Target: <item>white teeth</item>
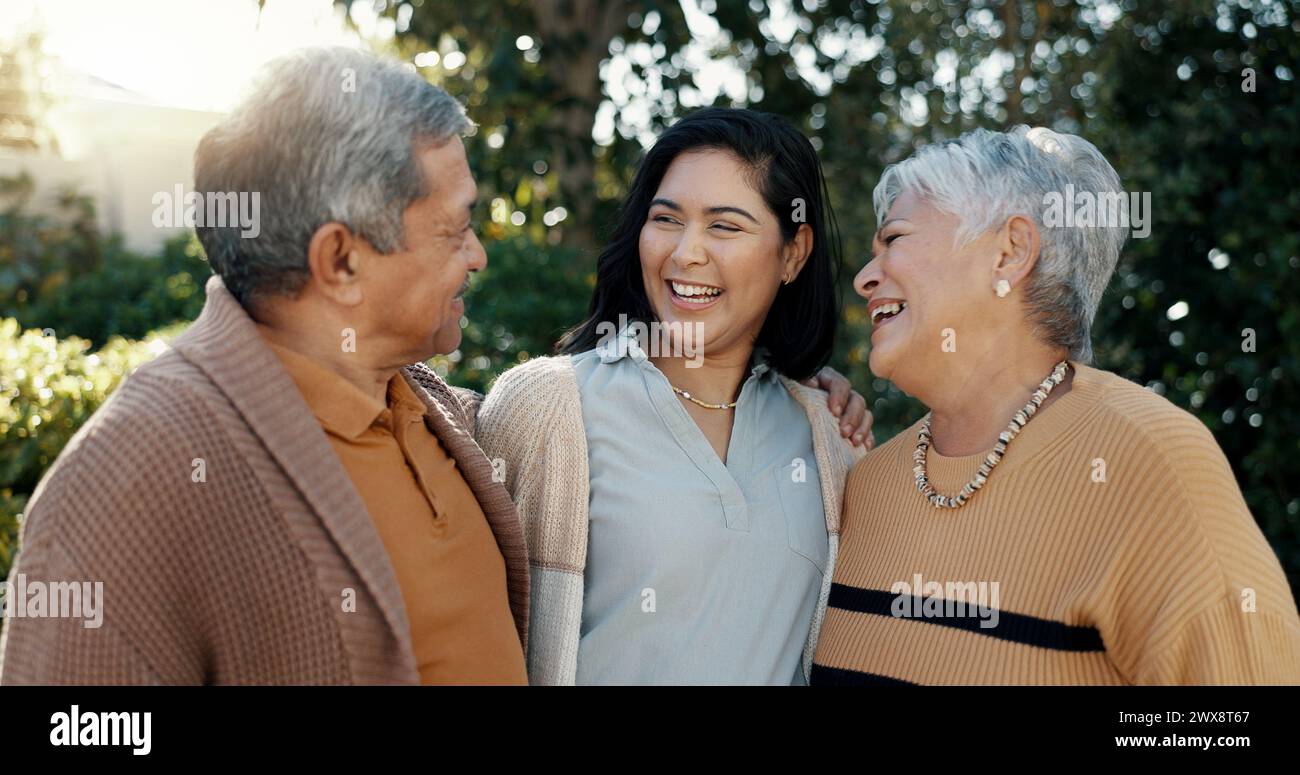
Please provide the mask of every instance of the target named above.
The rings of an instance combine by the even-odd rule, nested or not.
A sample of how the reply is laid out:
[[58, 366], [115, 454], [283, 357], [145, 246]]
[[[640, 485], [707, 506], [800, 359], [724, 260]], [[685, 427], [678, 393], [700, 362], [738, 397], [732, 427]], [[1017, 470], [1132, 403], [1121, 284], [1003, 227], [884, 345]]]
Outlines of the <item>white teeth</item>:
[[[676, 294], [680, 297], [688, 299], [695, 303], [702, 303], [722, 293], [722, 289], [690, 285], [672, 281], [671, 286]], [[697, 300], [689, 298], [697, 296], [703, 297]]]
[[896, 314], [907, 308], [906, 302], [890, 302], [879, 306], [873, 310], [871, 316], [873, 324], [879, 322], [884, 316]]

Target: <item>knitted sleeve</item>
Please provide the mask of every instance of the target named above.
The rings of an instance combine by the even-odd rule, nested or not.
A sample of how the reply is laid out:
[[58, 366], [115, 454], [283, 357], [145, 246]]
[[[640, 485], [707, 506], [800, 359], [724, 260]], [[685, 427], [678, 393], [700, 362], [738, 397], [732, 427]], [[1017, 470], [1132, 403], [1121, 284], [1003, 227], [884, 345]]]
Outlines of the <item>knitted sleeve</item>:
[[1107, 595], [1113, 620], [1103, 631], [1107, 650], [1132, 682], [1143, 684], [1300, 684], [1300, 617], [1280, 564], [1249, 511], [1223, 452], [1200, 420], [1180, 410], [1150, 411], [1142, 426], [1141, 455], [1149, 464], [1128, 500], [1135, 504], [1129, 533], [1116, 550], [1113, 580]]
[[579, 391], [570, 358], [537, 358], [502, 374], [492, 388], [479, 411], [477, 439], [501, 474], [517, 508], [526, 539], [530, 561], [531, 599], [527, 661], [530, 683], [537, 685], [572, 685], [576, 679], [587, 544], [589, 489], [587, 448]]
[[589, 487], [586, 442], [579, 393], [570, 358], [564, 356], [552, 358], [537, 358], [501, 374], [484, 400], [479, 411], [476, 439], [501, 472], [522, 520], [531, 562], [536, 566], [581, 572], [585, 565]]
[[1139, 684], [1219, 685], [1300, 684], [1300, 631], [1292, 617], [1270, 611], [1248, 610], [1242, 602], [1225, 596], [1190, 619], [1177, 630], [1159, 653], [1152, 654], [1142, 664], [1136, 677]]
[[[204, 495], [212, 486], [194, 482], [192, 461], [202, 453], [213, 470], [232, 453], [215, 438], [185, 437], [183, 428], [206, 428], [202, 407], [179, 390], [140, 372], [129, 379], [71, 440], [34, 494], [25, 516], [20, 548], [10, 580], [25, 587], [29, 604], [55, 585], [66, 591], [77, 613], [46, 611], [40, 617], [8, 619], [0, 677], [3, 684], [195, 684], [205, 681], [202, 607], [184, 604], [203, 599], [192, 580], [206, 577], [209, 561], [192, 551], [193, 538], [208, 517]], [[122, 443], [133, 438], [149, 438], [150, 444]]]
[[[118, 621], [111, 616], [97, 622], [94, 618], [76, 618], [63, 616], [37, 620], [12, 620], [0, 640], [0, 685], [160, 685], [162, 680], [135, 645], [125, 637]], [[71, 558], [63, 544], [26, 546], [26, 555], [17, 571], [24, 575], [23, 589], [38, 583], [63, 583], [88, 576]], [[195, 673], [195, 683], [202, 675]]]

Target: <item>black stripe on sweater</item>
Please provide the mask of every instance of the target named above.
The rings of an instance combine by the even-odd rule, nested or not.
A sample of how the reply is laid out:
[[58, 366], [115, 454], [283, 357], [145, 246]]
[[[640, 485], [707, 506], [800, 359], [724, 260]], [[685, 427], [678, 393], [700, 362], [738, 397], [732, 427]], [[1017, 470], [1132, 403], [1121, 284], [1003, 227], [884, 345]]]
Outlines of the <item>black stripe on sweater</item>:
[[904, 680], [862, 671], [829, 667], [813, 663], [810, 679], [811, 686], [917, 686], [918, 684]]
[[[1066, 625], [1060, 622], [998, 610], [998, 623], [993, 627], [982, 627], [983, 620], [975, 616], [897, 617], [893, 612], [894, 601], [902, 596], [895, 593], [832, 583], [827, 607], [848, 611], [890, 617], [955, 628], [1012, 642], [1054, 650], [1076, 652], [1099, 652], [1105, 650], [1099, 631], [1092, 627]], [[921, 611], [926, 598], [915, 596], [905, 596], [910, 598], [906, 611]]]

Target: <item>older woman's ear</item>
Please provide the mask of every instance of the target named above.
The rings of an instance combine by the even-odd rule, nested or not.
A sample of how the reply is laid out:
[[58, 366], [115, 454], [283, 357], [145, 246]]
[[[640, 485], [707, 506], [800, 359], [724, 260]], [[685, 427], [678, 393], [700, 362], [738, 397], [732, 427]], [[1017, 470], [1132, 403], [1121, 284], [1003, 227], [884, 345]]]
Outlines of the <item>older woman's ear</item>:
[[1000, 253], [995, 266], [995, 282], [1006, 281], [1012, 288], [1017, 287], [1030, 273], [1037, 262], [1040, 254], [1041, 240], [1038, 226], [1028, 217], [1021, 215], [1014, 215], [1009, 218], [999, 238]]

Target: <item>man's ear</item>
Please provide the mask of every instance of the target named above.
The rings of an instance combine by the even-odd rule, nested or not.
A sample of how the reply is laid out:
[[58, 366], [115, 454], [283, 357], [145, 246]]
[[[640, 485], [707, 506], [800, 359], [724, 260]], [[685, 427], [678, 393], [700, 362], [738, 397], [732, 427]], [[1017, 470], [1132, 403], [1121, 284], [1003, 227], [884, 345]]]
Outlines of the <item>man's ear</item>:
[[1018, 287], [1033, 269], [1040, 255], [1041, 241], [1038, 226], [1029, 218], [1022, 215], [1012, 215], [998, 236], [999, 256], [994, 268], [994, 281], [1005, 280], [1013, 287]]
[[308, 249], [308, 266], [313, 282], [321, 294], [340, 304], [353, 306], [362, 302], [361, 271], [364, 260], [364, 241], [355, 237], [347, 226], [337, 222], [329, 222], [320, 226], [312, 236]]
[[793, 238], [783, 249], [783, 259], [782, 276], [784, 282], [793, 282], [802, 270], [811, 254], [814, 242], [814, 237], [812, 229], [808, 224], [804, 223], [799, 228]]

